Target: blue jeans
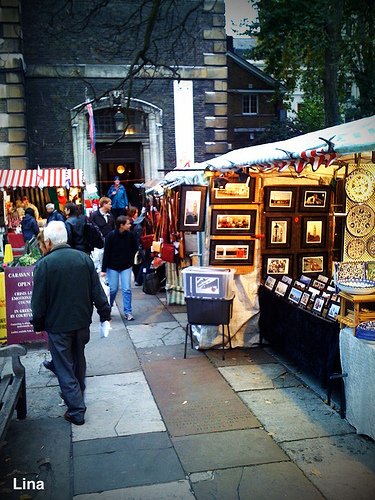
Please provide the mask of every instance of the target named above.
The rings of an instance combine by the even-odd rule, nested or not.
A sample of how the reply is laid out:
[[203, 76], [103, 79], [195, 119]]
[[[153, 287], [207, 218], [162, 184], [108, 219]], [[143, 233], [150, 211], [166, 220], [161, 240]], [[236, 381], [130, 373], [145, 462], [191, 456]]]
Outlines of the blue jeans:
[[121, 271], [117, 271], [109, 268], [106, 270], [109, 288], [110, 288], [110, 305], [112, 308], [118, 290], [119, 284], [119, 278], [120, 278], [122, 293], [124, 310], [124, 314], [131, 314], [132, 312], [131, 298], [132, 300], [131, 285], [132, 267]]

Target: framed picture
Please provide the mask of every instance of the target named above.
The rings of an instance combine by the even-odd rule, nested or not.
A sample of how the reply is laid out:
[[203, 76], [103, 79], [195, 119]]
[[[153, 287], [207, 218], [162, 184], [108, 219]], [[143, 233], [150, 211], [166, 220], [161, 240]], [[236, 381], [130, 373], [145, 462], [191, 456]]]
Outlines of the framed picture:
[[288, 289], [288, 285], [285, 283], [281, 281], [278, 281], [278, 282], [275, 289], [275, 293], [280, 296], [285, 296], [286, 293]]
[[207, 193], [207, 186], [185, 185], [181, 185], [180, 204], [178, 226], [178, 231], [188, 231], [192, 232], [203, 231], [205, 226], [206, 201]]
[[306, 308], [309, 303], [311, 296], [311, 294], [307, 291], [303, 291], [302, 294], [299, 304], [301, 307]]
[[267, 212], [271, 211], [284, 212], [293, 212], [295, 209], [295, 205], [297, 189], [296, 187], [283, 186], [281, 187], [266, 186], [264, 189], [264, 210]]
[[313, 287], [321, 291], [325, 289], [325, 284], [320, 281], [317, 279], [313, 281], [312, 284]]
[[277, 280], [273, 277], [272, 276], [268, 276], [264, 284], [265, 287], [272, 291], [273, 291], [275, 285]]
[[207, 298], [207, 296], [214, 298], [217, 297], [224, 297], [223, 281], [220, 277], [216, 275], [212, 276], [208, 272], [206, 276], [201, 274], [199, 276], [194, 274], [191, 275], [191, 285], [192, 295], [196, 297], [203, 297]]
[[323, 308], [325, 303], [325, 299], [321, 296], [316, 296], [318, 297], [315, 297], [314, 303], [312, 307], [312, 311], [317, 314], [320, 315], [322, 314]]
[[338, 303], [340, 303], [340, 299], [341, 299], [338, 293], [332, 293], [331, 300], [332, 301]]
[[309, 286], [312, 280], [311, 277], [305, 276], [306, 275], [301, 275], [299, 281], [300, 281], [305, 284], [307, 285], [305, 286]]
[[327, 254], [325, 251], [324, 253], [305, 255], [299, 255], [299, 268], [301, 274], [310, 274], [314, 273], [317, 275], [325, 272], [327, 263]]
[[255, 231], [257, 210], [236, 210], [234, 209], [230, 210], [212, 209], [211, 226], [211, 235], [229, 235], [227, 236], [235, 235], [245, 235], [247, 236], [254, 235]]
[[336, 320], [336, 316], [339, 314], [340, 310], [340, 304], [336, 302], [331, 301], [329, 304], [327, 313], [326, 318], [333, 320]]
[[266, 222], [266, 247], [270, 249], [275, 248], [289, 248], [291, 241], [291, 218], [273, 217], [267, 217]]
[[371, 261], [367, 261], [365, 265], [366, 265], [366, 279], [369, 280], [374, 281], [375, 279], [375, 262]]
[[308, 290], [309, 294], [310, 292], [311, 300], [314, 301], [314, 300], [316, 299], [314, 298], [320, 294], [320, 290], [316, 289], [312, 287], [309, 287]]
[[293, 286], [294, 287], [298, 289], [303, 291], [304, 289], [305, 291], [306, 285], [306, 284], [300, 281], [296, 280], [295, 279]]
[[283, 275], [281, 279], [281, 281], [286, 282], [288, 286], [292, 284], [292, 278], [286, 275]]
[[301, 243], [301, 247], [325, 247], [326, 239], [327, 217], [302, 217]]
[[254, 248], [255, 243], [254, 240], [211, 240], [210, 247], [210, 265], [228, 265], [230, 264], [238, 266], [248, 266], [253, 264]]
[[245, 182], [239, 182], [239, 178], [228, 178], [219, 176], [221, 177], [211, 178], [210, 191], [210, 200], [211, 204], [233, 204], [250, 203], [254, 201], [255, 187], [255, 178], [249, 176]]
[[299, 209], [303, 212], [328, 212], [329, 208], [329, 199], [331, 191], [330, 187], [314, 186], [304, 186], [300, 188], [300, 205]]
[[325, 283], [326, 285], [329, 284], [330, 278], [327, 276], [320, 274], [317, 279], [321, 282]]
[[289, 294], [288, 299], [295, 304], [298, 305], [300, 301], [302, 294], [303, 294], [302, 290], [300, 290], [294, 287], [292, 287]]
[[263, 255], [263, 275], [289, 275], [292, 271], [292, 255], [285, 256], [275, 255]]
[[331, 294], [325, 291], [322, 291], [321, 295], [325, 300], [325, 306], [329, 306], [328, 305], [331, 300]]

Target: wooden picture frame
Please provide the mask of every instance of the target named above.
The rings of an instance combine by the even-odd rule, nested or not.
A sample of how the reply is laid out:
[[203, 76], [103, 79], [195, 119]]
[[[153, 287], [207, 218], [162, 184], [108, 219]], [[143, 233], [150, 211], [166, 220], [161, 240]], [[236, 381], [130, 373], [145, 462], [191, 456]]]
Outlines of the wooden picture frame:
[[321, 217], [312, 216], [308, 217], [302, 217], [301, 228], [301, 248], [318, 248], [326, 246], [327, 219], [327, 217]]
[[266, 186], [264, 189], [264, 210], [267, 212], [294, 212], [295, 208], [297, 189], [297, 187], [281, 186]]
[[223, 265], [246, 266], [253, 265], [255, 241], [253, 240], [211, 240], [210, 245], [210, 257], [209, 261], [210, 265]]
[[180, 204], [178, 222], [178, 231], [200, 232], [204, 230], [205, 226], [207, 186], [187, 185], [182, 185], [180, 193]]
[[266, 218], [266, 248], [270, 249], [285, 248], [290, 248], [291, 242], [292, 221], [291, 217], [270, 217], [272, 216]]
[[255, 234], [257, 212], [256, 210], [230, 209], [213, 209], [211, 216], [211, 235], [246, 236], [250, 236]]
[[[291, 275], [293, 271], [293, 255], [273, 255], [263, 254], [262, 258], [263, 270], [262, 274], [265, 276], [267, 275], [278, 276], [281, 278], [282, 275]], [[286, 283], [288, 286], [290, 285]]]
[[267, 278], [264, 284], [265, 287], [271, 291], [273, 291], [277, 280], [273, 277], [271, 276], [267, 276]]
[[300, 186], [300, 195], [299, 212], [328, 212], [330, 203], [331, 188], [327, 186]]
[[246, 204], [254, 201], [256, 178], [249, 176], [245, 182], [239, 182], [239, 178], [227, 178], [219, 176], [221, 177], [211, 178], [210, 187], [210, 204]]
[[320, 252], [322, 253], [308, 254], [298, 254], [298, 266], [299, 270], [298, 274], [311, 275], [317, 276], [318, 275], [326, 272], [327, 264], [327, 252]]

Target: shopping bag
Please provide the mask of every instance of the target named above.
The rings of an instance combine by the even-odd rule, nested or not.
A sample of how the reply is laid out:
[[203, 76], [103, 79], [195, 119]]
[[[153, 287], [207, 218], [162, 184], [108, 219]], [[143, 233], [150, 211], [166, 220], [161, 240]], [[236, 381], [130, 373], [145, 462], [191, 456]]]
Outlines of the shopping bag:
[[109, 321], [105, 321], [100, 324], [99, 334], [100, 338], [104, 338], [108, 337], [109, 333], [110, 328], [111, 329]]
[[143, 275], [143, 291], [144, 293], [153, 295], [157, 294], [160, 290], [160, 281], [158, 276], [156, 272], [156, 270], [152, 270]]
[[142, 262], [142, 257], [140, 252], [138, 251], [137, 251], [134, 257], [134, 265], [136, 265], [136, 266], [141, 264]]
[[101, 286], [102, 286], [107, 298], [109, 304], [110, 302], [110, 288], [103, 279], [100, 280]]

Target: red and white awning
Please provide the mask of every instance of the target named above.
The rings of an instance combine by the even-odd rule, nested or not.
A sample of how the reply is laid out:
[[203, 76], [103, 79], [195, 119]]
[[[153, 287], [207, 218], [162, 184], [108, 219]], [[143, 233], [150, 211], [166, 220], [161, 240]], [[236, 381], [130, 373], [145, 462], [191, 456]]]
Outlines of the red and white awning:
[[83, 176], [82, 169], [34, 169], [32, 170], [0, 170], [0, 188], [13, 188], [20, 187], [24, 188], [47, 187], [84, 187]]

